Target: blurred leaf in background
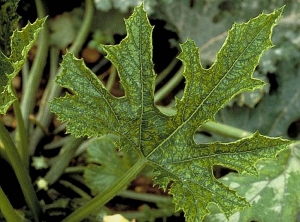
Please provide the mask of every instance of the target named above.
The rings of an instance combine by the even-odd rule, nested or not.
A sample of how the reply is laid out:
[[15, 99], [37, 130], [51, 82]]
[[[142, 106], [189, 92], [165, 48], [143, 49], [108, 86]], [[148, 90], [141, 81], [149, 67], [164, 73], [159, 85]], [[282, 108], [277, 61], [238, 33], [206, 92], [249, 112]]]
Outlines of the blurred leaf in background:
[[120, 177], [135, 163], [138, 158], [137, 153], [133, 149], [128, 152], [119, 151], [115, 144], [117, 137], [112, 135], [107, 135], [99, 138], [94, 139], [89, 143], [87, 153], [88, 151], [88, 157], [87, 162], [89, 163], [84, 173], [84, 177], [87, 184], [92, 191], [92, 195], [96, 195], [103, 190], [109, 188], [114, 181]]
[[[229, 219], [229, 222], [240, 222], [257, 221], [261, 222], [276, 221], [294, 221], [300, 209], [300, 197], [299, 192], [300, 186], [299, 182], [300, 174], [300, 146], [297, 144], [291, 146], [291, 148], [280, 153], [277, 158], [277, 161], [265, 160], [260, 161], [257, 165], [259, 172], [259, 177], [246, 175], [239, 175], [235, 173], [231, 173], [227, 175], [220, 180], [226, 184], [231, 188], [237, 191], [239, 195], [244, 196], [253, 205], [241, 212], [234, 213]], [[213, 213], [205, 218], [205, 221], [214, 221], [218, 222], [227, 220], [224, 214], [219, 211], [215, 206], [210, 206], [210, 209]]]

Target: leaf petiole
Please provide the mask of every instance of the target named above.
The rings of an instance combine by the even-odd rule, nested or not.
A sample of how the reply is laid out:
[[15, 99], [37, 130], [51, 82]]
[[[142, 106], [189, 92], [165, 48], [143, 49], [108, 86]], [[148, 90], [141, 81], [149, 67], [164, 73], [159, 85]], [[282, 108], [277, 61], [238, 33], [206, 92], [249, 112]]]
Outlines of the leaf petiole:
[[[86, 6], [84, 18], [80, 29], [76, 38], [74, 41], [73, 45], [70, 47], [69, 51], [77, 55], [82, 47], [90, 31], [90, 29], [94, 16], [94, 4], [92, 0], [86, 0], [85, 8]], [[61, 87], [56, 84], [51, 83], [47, 85], [46, 89], [48, 93], [43, 95], [42, 100], [47, 102], [60, 95], [61, 91]], [[38, 121], [45, 127], [49, 125], [51, 121], [52, 114], [50, 110], [49, 106], [44, 106], [43, 109], [40, 109], [37, 115], [37, 121]], [[29, 145], [29, 149], [31, 153], [34, 153], [36, 147], [38, 142], [41, 138], [44, 135], [42, 130], [40, 128], [36, 128], [33, 132], [31, 138], [31, 142]], [[58, 76], [62, 71], [61, 67], [57, 72]]]
[[[34, 61], [27, 80], [27, 84], [25, 88], [23, 88], [23, 95], [21, 103], [22, 111], [24, 122], [25, 127], [27, 130], [26, 134], [30, 133], [29, 132], [30, 126], [29, 116], [32, 112], [35, 104], [35, 95], [37, 91], [42, 77], [43, 71], [47, 61], [48, 49], [49, 36], [47, 22], [45, 22], [43, 28], [40, 32], [39, 39], [38, 38], [39, 44], [39, 48], [38, 46], [36, 58]], [[42, 4], [41, 0], [36, 0], [36, 5], [38, 10], [39, 18], [43, 18], [46, 17], [46, 13]]]
[[51, 168], [47, 173], [44, 178], [48, 183], [50, 185], [51, 185], [58, 180], [61, 175], [62, 175], [65, 168], [66, 168], [73, 157], [75, 152], [80, 144], [84, 141], [85, 138], [76, 138], [72, 136], [68, 138], [68, 139], [63, 146], [59, 155], [56, 160], [51, 167]]
[[180, 68], [174, 76], [159, 90], [155, 93], [154, 103], [155, 102], [156, 103], [160, 101], [168, 95], [180, 82], [183, 78], [182, 71], [183, 73], [183, 66], [180, 67]]
[[[19, 152], [21, 158], [26, 169], [30, 168], [29, 167], [29, 158], [28, 147], [27, 132], [25, 126], [24, 120], [23, 118], [19, 100], [15, 100], [13, 103], [13, 107], [15, 116], [17, 121], [16, 134], [15, 141], [16, 139], [16, 145]], [[15, 95], [16, 95], [16, 93], [14, 87], [12, 87], [12, 89]]]
[[90, 214], [94, 211], [100, 208], [111, 199], [123, 190], [137, 175], [146, 165], [148, 161], [146, 158], [141, 158], [124, 174], [117, 180], [113, 183], [109, 189], [105, 190], [104, 190], [91, 200], [81, 207], [76, 210], [63, 220], [62, 222], [73, 222], [80, 221]]
[[20, 221], [21, 219], [15, 211], [8, 199], [1, 187], [0, 185], [0, 209], [4, 216], [6, 220], [6, 221], [11, 222]]
[[29, 207], [33, 214], [34, 220], [37, 221], [41, 211], [41, 208], [37, 197], [33, 187], [31, 183], [31, 180], [28, 173], [18, 152], [16, 147], [9, 134], [2, 122], [0, 120], [0, 138], [5, 148], [5, 150], [18, 180], [20, 185], [26, 201]]

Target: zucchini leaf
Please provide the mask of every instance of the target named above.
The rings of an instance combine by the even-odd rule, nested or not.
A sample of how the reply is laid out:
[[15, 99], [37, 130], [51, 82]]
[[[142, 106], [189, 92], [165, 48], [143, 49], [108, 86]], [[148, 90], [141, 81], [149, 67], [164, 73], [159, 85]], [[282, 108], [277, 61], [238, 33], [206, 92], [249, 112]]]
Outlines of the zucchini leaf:
[[263, 52], [273, 46], [270, 38], [273, 28], [283, 9], [276, 10], [270, 14], [262, 14], [246, 23], [233, 25], [223, 46], [217, 55], [217, 60], [210, 69], [204, 69], [200, 63], [200, 52], [194, 41], [189, 39], [181, 45], [182, 51], [178, 58], [184, 63], [184, 75], [186, 82], [183, 97], [176, 100], [175, 107], [177, 111], [175, 115], [166, 115], [160, 112], [154, 103], [155, 73], [153, 69], [152, 54], [152, 29], [143, 6], [136, 7], [131, 17], [125, 20], [127, 35], [118, 45], [103, 46], [108, 58], [117, 69], [125, 92], [125, 96], [116, 98], [107, 91], [99, 79], [86, 67], [81, 59], [76, 59], [70, 52], [65, 55], [62, 64], [64, 71], [55, 81], [61, 86], [70, 89], [74, 94], [67, 93], [64, 97], [54, 99], [50, 104], [52, 111], [58, 115], [61, 120], [68, 121], [67, 131], [78, 137], [85, 135], [92, 137], [110, 133], [119, 136], [118, 146], [124, 150], [135, 149], [140, 157], [154, 167], [156, 174], [155, 182], [165, 190], [170, 182], [173, 182], [169, 192], [173, 195], [176, 210], [184, 210], [187, 221], [201, 221], [209, 211], [207, 207], [210, 202], [217, 204], [228, 218], [236, 209], [240, 209], [250, 205], [245, 198], [239, 196], [213, 176], [212, 169], [213, 165], [222, 165], [243, 173], [257, 175], [255, 164], [260, 158], [274, 158], [277, 153], [288, 145], [290, 141], [263, 136], [257, 133], [250, 137], [229, 143], [223, 143], [217, 142], [197, 145], [194, 141], [194, 132], [207, 121], [214, 121], [214, 116], [226, 103], [238, 93], [248, 90], [253, 90], [264, 85], [262, 81], [253, 78], [252, 74]]
[[46, 18], [41, 19], [37, 19], [33, 24], [29, 23], [20, 31], [14, 31], [11, 40], [11, 50], [10, 57], [8, 57], [0, 51], [0, 110], [0, 114], [5, 114], [7, 110], [16, 99], [17, 99], [14, 94], [12, 87], [12, 80], [18, 73], [21, 69], [27, 57], [27, 55], [33, 44], [39, 32], [42, 28]]

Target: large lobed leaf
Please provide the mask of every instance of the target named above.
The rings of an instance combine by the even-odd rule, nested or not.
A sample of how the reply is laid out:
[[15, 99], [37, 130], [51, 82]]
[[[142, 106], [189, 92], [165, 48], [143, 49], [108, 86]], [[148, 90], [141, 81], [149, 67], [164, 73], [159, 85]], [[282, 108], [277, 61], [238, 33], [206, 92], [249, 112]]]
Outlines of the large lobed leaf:
[[11, 85], [13, 78], [17, 75], [26, 59], [27, 55], [35, 40], [39, 32], [42, 28], [46, 18], [36, 20], [33, 24], [29, 23], [20, 31], [14, 31], [11, 40], [11, 51], [9, 59], [6, 55], [0, 52], [0, 114], [5, 114], [7, 110], [10, 106], [16, 99]]
[[196, 129], [208, 121], [213, 121], [216, 113], [234, 96], [242, 91], [255, 89], [264, 85], [262, 81], [252, 78], [252, 74], [263, 52], [272, 45], [270, 38], [273, 26], [282, 13], [282, 8], [270, 14], [262, 14], [256, 18], [244, 24], [234, 24], [223, 46], [217, 56], [217, 60], [210, 69], [204, 69], [200, 64], [200, 52], [194, 41], [189, 39], [181, 45], [182, 51], [179, 58], [183, 62], [185, 69], [183, 74], [186, 80], [186, 84], [183, 97], [176, 100], [176, 114], [172, 116], [166, 116], [159, 111], [153, 102], [155, 77], [152, 60], [152, 27], [142, 6], [135, 8], [133, 15], [125, 21], [128, 35], [119, 45], [103, 47], [107, 54], [107, 58], [115, 65], [118, 70], [121, 82], [125, 91], [125, 96], [120, 98], [112, 96], [94, 74], [79, 60], [69, 53], [65, 54], [62, 66], [64, 71], [56, 80], [58, 84], [73, 91], [74, 95], [68, 94], [64, 97], [55, 99], [50, 104], [53, 112], [57, 113], [61, 120], [68, 121], [67, 130], [76, 136], [97, 136], [107, 133], [113, 133], [120, 137], [119, 145], [124, 149], [136, 149], [140, 157], [145, 159], [155, 168], [157, 175], [155, 182], [165, 189], [171, 180], [173, 182], [170, 192], [174, 197], [174, 201], [177, 210], [183, 209], [188, 221], [200, 221], [209, 212], [207, 208], [208, 203], [212, 202], [217, 204], [228, 218], [236, 208], [242, 208], [249, 205], [246, 200], [214, 178], [212, 171], [212, 167], [217, 164], [232, 168], [240, 173], [257, 174], [255, 164], [259, 159], [275, 157], [278, 152], [286, 147], [291, 142], [277, 138], [269, 138], [256, 133], [251, 137], [231, 143], [220, 143], [196, 144], [193, 137]]

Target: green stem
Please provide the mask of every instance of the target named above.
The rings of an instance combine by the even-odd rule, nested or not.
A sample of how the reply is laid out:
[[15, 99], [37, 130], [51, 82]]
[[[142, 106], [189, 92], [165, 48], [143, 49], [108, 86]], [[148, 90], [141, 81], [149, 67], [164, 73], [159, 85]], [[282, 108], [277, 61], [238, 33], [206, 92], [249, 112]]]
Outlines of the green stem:
[[62, 148], [60, 153], [56, 159], [50, 170], [48, 172], [44, 178], [48, 183], [50, 185], [51, 185], [59, 179], [59, 178], [63, 173], [65, 169], [66, 168], [73, 157], [75, 152], [79, 145], [83, 142], [85, 138], [76, 138], [72, 136], [69, 139]]
[[59, 58], [60, 52], [59, 48], [58, 48], [54, 46], [53, 45], [50, 49], [50, 75], [49, 80], [52, 81], [54, 80], [58, 69], [59, 62]]
[[115, 196], [127, 186], [147, 164], [147, 160], [146, 158], [142, 158], [133, 165], [130, 169], [111, 185], [108, 189], [104, 190], [94, 198], [68, 216], [68, 217], [63, 220], [63, 222], [73, 222], [80, 221], [93, 212], [101, 207], [111, 199]]
[[178, 61], [177, 57], [176, 59], [175, 57], [171, 62], [162, 72], [157, 75], [156, 82], [155, 84], [158, 85], [161, 81], [167, 77], [174, 68]]
[[117, 70], [116, 70], [115, 66], [112, 65], [110, 69], [110, 72], [108, 80], [106, 85], [106, 89], [109, 91], [111, 91], [112, 88], [115, 82], [117, 74]]
[[31, 210], [35, 221], [37, 221], [41, 211], [41, 207], [40, 206], [35, 192], [31, 183], [31, 180], [27, 171], [15, 146], [8, 132], [2, 122], [0, 120], [0, 137], [1, 141], [3, 144], [9, 160], [15, 173], [20, 185], [26, 201], [30, 209]]
[[85, 199], [90, 200], [92, 199], [87, 193], [78, 187], [73, 184], [69, 182], [64, 180], [60, 180], [59, 183], [72, 190], [80, 196]]
[[[73, 45], [70, 47], [69, 51], [76, 55], [78, 54], [88, 36], [93, 19], [94, 15], [94, 5], [93, 0], [86, 0], [86, 6], [85, 13], [82, 25], [76, 38], [74, 41]], [[44, 106], [43, 109], [39, 109], [38, 115], [37, 116], [37, 120], [45, 127], [46, 127], [50, 124], [52, 116], [49, 106]], [[48, 83], [47, 88], [50, 92], [46, 95], [43, 95], [42, 101], [47, 101], [47, 102], [60, 95], [61, 91], [61, 87], [56, 84]], [[44, 135], [42, 130], [38, 128], [36, 128], [33, 133], [31, 138], [31, 142], [29, 146], [30, 152], [33, 154], [38, 143], [42, 137]], [[58, 75], [60, 75], [62, 71], [61, 67], [58, 71]]]
[[88, 35], [89, 34], [93, 19], [94, 15], [94, 5], [93, 0], [86, 0], [85, 9], [85, 13], [84, 17], [83, 22], [77, 36], [74, 41], [74, 42], [70, 48], [69, 51], [75, 55], [79, 55], [78, 54], [82, 48], [82, 47], [85, 42]]
[[[161, 218], [164, 218], [163, 222], [164, 221], [168, 221], [165, 219], [170, 217], [170, 216], [178, 214], [178, 212], [175, 213], [174, 210], [174, 206], [171, 207], [173, 208], [168, 207], [156, 209], [149, 208], [144, 210], [142, 209], [138, 211], [110, 211], [110, 214], [120, 214], [125, 218], [129, 220], [136, 221], [155, 221], [157, 221], [153, 219], [159, 218], [161, 222]], [[151, 219], [151, 220], [149, 218], [149, 214]]]
[[15, 211], [1, 187], [0, 188], [0, 209], [7, 222], [12, 222], [21, 221], [21, 219], [17, 213]]
[[[26, 130], [24, 121], [21, 110], [19, 101], [18, 99], [13, 102], [14, 113], [17, 121], [16, 136], [16, 145], [19, 152], [21, 158], [26, 169], [29, 169], [29, 154], [28, 147], [27, 132]], [[16, 94], [14, 87], [13, 89], [14, 93]]]
[[156, 203], [172, 204], [172, 202], [173, 198], [169, 196], [164, 196], [152, 194], [146, 193], [138, 193], [133, 191], [127, 190], [125, 190], [121, 192], [117, 195], [126, 198], [142, 201]]
[[[35, 104], [35, 96], [40, 84], [43, 72], [45, 66], [47, 61], [48, 49], [49, 35], [48, 31], [47, 20], [44, 26], [39, 35], [38, 42], [38, 46], [37, 53], [34, 60], [30, 73], [28, 77], [27, 84], [25, 88], [23, 88], [23, 97], [21, 102], [22, 112], [26, 129], [28, 134], [30, 128], [29, 126], [30, 122], [29, 120], [29, 116], [32, 112]], [[44, 7], [41, 0], [35, 0], [37, 10], [39, 18], [45, 18], [46, 14]]]
[[45, 145], [44, 148], [44, 150], [48, 150], [58, 148], [63, 146], [66, 142], [70, 140], [70, 137], [74, 137], [71, 135], [67, 135], [69, 136], [63, 137], [61, 138]]
[[213, 132], [226, 137], [230, 137], [239, 139], [250, 136], [254, 133], [252, 133], [247, 131], [234, 127], [224, 124], [217, 122], [208, 122], [201, 127], [200, 130], [206, 130], [210, 132]]
[[69, 167], [65, 168], [64, 173], [67, 174], [72, 174], [76, 173], [77, 174], [83, 174], [86, 168], [85, 166], [71, 166], [73, 167]]
[[1, 144], [0, 146], [0, 158], [4, 160], [9, 163], [9, 160], [6, 152], [5, 151], [4, 146], [3, 148]]
[[[247, 131], [231, 126], [222, 123], [216, 122], [208, 122], [206, 123], [198, 129], [198, 131], [202, 131], [204, 130], [210, 132], [216, 133], [223, 136], [228, 137], [230, 137], [238, 139], [250, 136], [254, 133]], [[161, 112], [167, 115], [174, 115], [176, 114], [176, 110], [173, 107], [157, 106]]]
[[[56, 74], [58, 69], [59, 59], [60, 50], [56, 47], [51, 47], [50, 50], [50, 73], [47, 86], [52, 85], [55, 79]], [[48, 105], [46, 98], [47, 98], [50, 93], [50, 87], [46, 87], [43, 93], [43, 96], [40, 101], [39, 111], [44, 110]], [[38, 117], [35, 117], [33, 122], [37, 125], [37, 127], [38, 131], [42, 131], [44, 136], [46, 133], [47, 135], [48, 131], [47, 129], [39, 120], [38, 122]], [[36, 146], [39, 141], [40, 138], [35, 139], [34, 135], [33, 135], [29, 143], [29, 150], [31, 153], [32, 154], [35, 149]]]
[[29, 73], [29, 64], [28, 60], [25, 60], [25, 61], [22, 67], [22, 89], [25, 89], [27, 85]]
[[182, 74], [183, 70], [183, 66], [181, 66], [181, 67], [173, 77], [159, 90], [155, 93], [155, 95], [154, 102], [156, 103], [160, 101], [164, 98], [180, 83], [183, 78]]

